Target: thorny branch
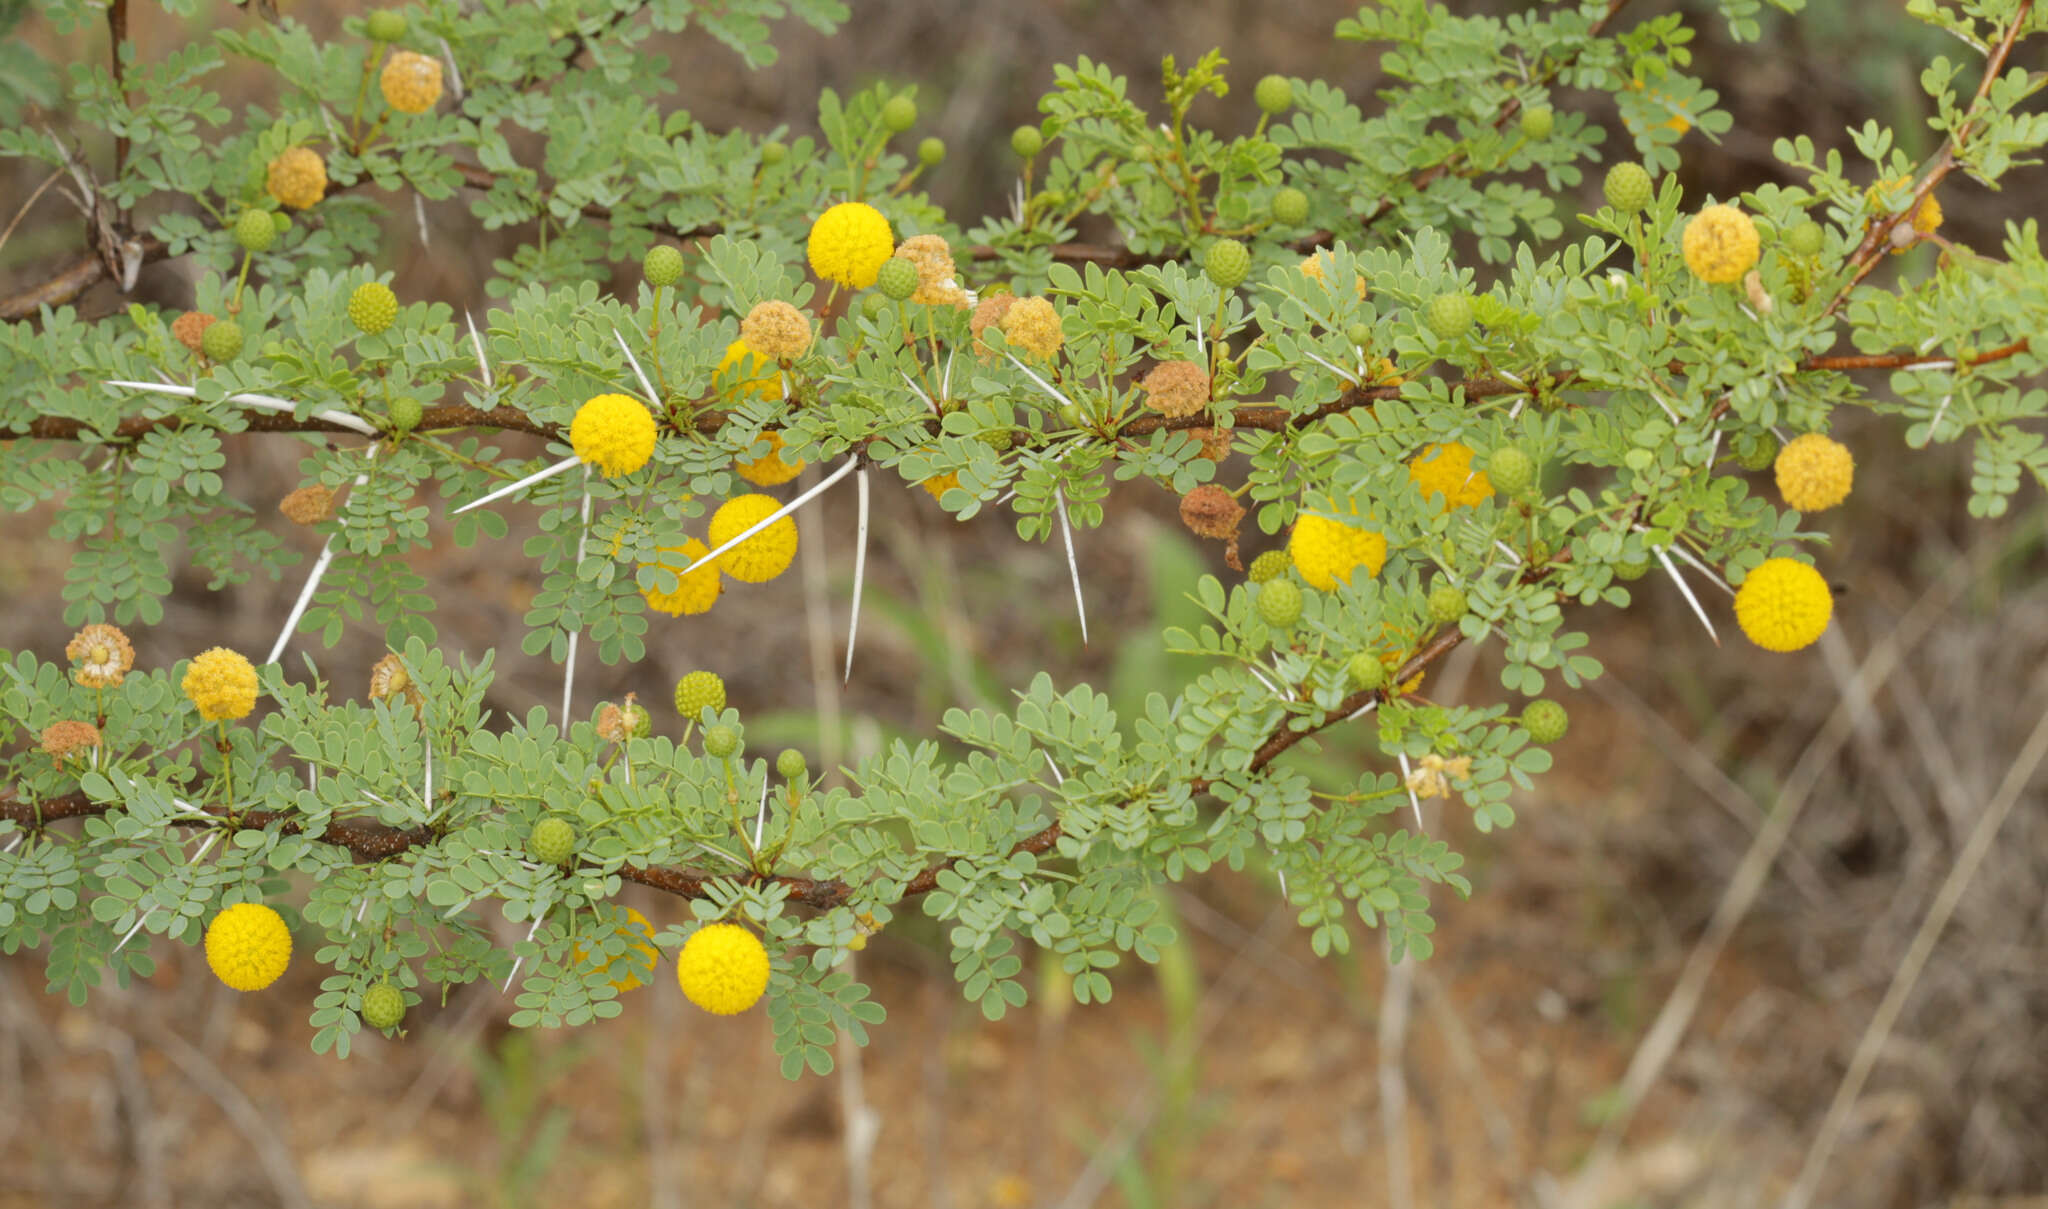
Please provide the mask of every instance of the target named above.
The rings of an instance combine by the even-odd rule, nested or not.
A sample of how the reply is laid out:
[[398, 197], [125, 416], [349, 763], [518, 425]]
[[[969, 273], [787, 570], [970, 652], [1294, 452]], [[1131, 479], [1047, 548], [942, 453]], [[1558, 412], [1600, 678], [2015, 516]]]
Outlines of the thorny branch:
[[[318, 839], [348, 850], [361, 862], [389, 859], [438, 838], [428, 828], [397, 828], [360, 819], [333, 820]], [[33, 801], [24, 799], [14, 787], [0, 787], [0, 817], [32, 833], [66, 819], [104, 815], [117, 807], [112, 803], [94, 802], [81, 791]], [[1391, 688], [1358, 692], [1330, 712], [1318, 726], [1298, 731], [1284, 725], [1261, 744], [1246, 769], [1256, 775], [1300, 741], [1341, 721], [1373, 699], [1387, 699], [1399, 689]], [[234, 812], [218, 806], [168, 820], [171, 826], [261, 830], [275, 826], [282, 834], [302, 834], [302, 825], [290, 812], [255, 810]], [[790, 900], [822, 911], [847, 903], [857, 888], [835, 879], [753, 874], [753, 882], [778, 884], [788, 889]], [[617, 871], [627, 879], [684, 898], [703, 898], [714, 875], [686, 869], [625, 865]], [[1390, 683], [1399, 686], [1433, 666], [1463, 641], [1460, 632], [1452, 628], [1436, 635], [1405, 662]], [[1064, 833], [1058, 819], [1014, 844], [1009, 852], [1042, 855], [1053, 850]], [[904, 885], [904, 897], [923, 895], [937, 889], [941, 874], [958, 862], [950, 861], [926, 868]], [[1212, 782], [1198, 777], [1190, 785], [1197, 793], [1206, 791]]]
[[[95, 260], [80, 259], [39, 284], [0, 299], [0, 322], [26, 319], [36, 315], [42, 306], [60, 306], [71, 302], [107, 276], [106, 267]], [[1142, 254], [1114, 245], [1071, 242], [1051, 246], [1053, 260], [1068, 263], [1091, 263], [1107, 268], [1130, 269], [1171, 259], [1163, 254]], [[1458, 151], [1442, 162], [1420, 169], [1410, 183], [1419, 192], [1444, 175], [1464, 171], [1465, 152]], [[649, 222], [648, 229], [684, 242], [711, 237], [723, 231], [723, 224], [709, 223], [686, 229], [660, 222]], [[463, 162], [455, 164], [465, 187], [488, 192], [501, 182], [497, 175], [478, 164]], [[117, 0], [109, 12], [110, 28], [118, 21], [114, 73], [120, 82], [119, 42], [125, 37], [125, 0]], [[167, 246], [160, 240], [150, 235], [142, 238], [138, 262], [145, 264], [166, 258]], [[1588, 31], [1589, 40], [1598, 37], [1630, 0], [1611, 0], [1607, 9]], [[1323, 230], [1296, 242], [1296, 250], [1308, 253], [1331, 243], [1336, 233]], [[1503, 129], [1520, 111], [1520, 100], [1510, 99], [1493, 121], [1494, 129]], [[1361, 218], [1361, 226], [1369, 228], [1395, 206], [1393, 198], [1387, 198]], [[610, 223], [611, 209], [595, 202], [580, 207], [585, 218]], [[965, 252], [970, 259], [994, 260], [1000, 253], [989, 245], [976, 245]], [[1571, 56], [1549, 67], [1541, 80], [1548, 82], [1570, 66]], [[125, 138], [117, 146], [117, 163], [125, 163]]]
[[[1275, 432], [1307, 426], [1327, 417], [1400, 396], [1399, 385], [1349, 387], [1335, 399], [1299, 416], [1276, 404], [1245, 403], [1231, 409], [1233, 427]], [[109, 444], [130, 443], [153, 431], [189, 424], [189, 415], [173, 414], [127, 418], [105, 433], [78, 419], [41, 416], [20, 429], [0, 429], [0, 439], [87, 440]], [[1906, 368], [1950, 362], [1974, 367], [2029, 352], [2030, 341], [2024, 339], [1960, 360], [1933, 353], [1809, 356], [1795, 366], [1800, 372], [1836, 372]], [[417, 430], [496, 429], [561, 440], [562, 426], [538, 421], [517, 408], [502, 405], [487, 411], [466, 405], [439, 405], [425, 409]], [[1564, 388], [1580, 380], [1570, 371], [1521, 382], [1499, 377], [1470, 378], [1453, 384], [1469, 401]], [[276, 433], [340, 433], [354, 431], [329, 421], [264, 412], [251, 412], [245, 425], [246, 431]], [[1127, 420], [1112, 433], [1117, 438], [1144, 436], [1156, 431], [1207, 428], [1216, 424], [1216, 415], [1206, 411], [1174, 419], [1150, 413]], [[729, 417], [726, 411], [709, 407], [696, 413], [690, 427], [703, 435], [715, 434]]]

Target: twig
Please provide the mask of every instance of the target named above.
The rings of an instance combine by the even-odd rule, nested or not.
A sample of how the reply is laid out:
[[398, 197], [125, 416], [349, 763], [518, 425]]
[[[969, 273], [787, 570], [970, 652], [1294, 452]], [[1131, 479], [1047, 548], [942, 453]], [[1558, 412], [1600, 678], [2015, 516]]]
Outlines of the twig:
[[1870, 1022], [1861, 1037], [1814, 1140], [1808, 1150], [1798, 1178], [1783, 1203], [1784, 1209], [1805, 1209], [1810, 1204], [1833, 1147], [1940, 936], [1994, 842], [2003, 823], [2048, 754], [2048, 713], [2044, 713], [2010, 767], [1995, 796], [1977, 821], [1949, 873], [1939, 889]]
[[253, 1148], [257, 1158], [269, 1176], [279, 1201], [288, 1209], [314, 1209], [297, 1173], [289, 1148], [271, 1124], [267, 1116], [213, 1061], [183, 1038], [157, 1023], [149, 1026], [150, 1044], [164, 1054], [193, 1085], [213, 1099]]

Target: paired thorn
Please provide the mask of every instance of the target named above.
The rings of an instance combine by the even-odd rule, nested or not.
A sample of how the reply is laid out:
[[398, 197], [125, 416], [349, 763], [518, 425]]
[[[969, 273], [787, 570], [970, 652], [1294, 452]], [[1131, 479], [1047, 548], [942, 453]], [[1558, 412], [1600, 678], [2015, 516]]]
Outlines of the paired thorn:
[[[154, 383], [124, 380], [107, 380], [104, 385], [189, 399], [198, 397], [195, 388], [166, 383]], [[378, 429], [352, 414], [331, 409], [311, 413], [311, 418], [336, 425], [366, 436], [377, 437], [381, 435]], [[273, 396], [250, 393], [238, 393], [227, 396], [226, 401], [273, 412], [289, 414], [296, 412], [295, 404]]]
[[1687, 582], [1683, 578], [1663, 547], [1657, 547], [1652, 550], [1683, 595], [1717, 647], [1721, 644], [1710, 619]]

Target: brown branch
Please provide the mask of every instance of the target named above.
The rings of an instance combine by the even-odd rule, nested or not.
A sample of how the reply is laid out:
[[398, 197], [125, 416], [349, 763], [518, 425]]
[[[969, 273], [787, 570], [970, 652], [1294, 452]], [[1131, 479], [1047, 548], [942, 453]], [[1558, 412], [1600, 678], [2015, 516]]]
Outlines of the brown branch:
[[[128, 39], [128, 0], [111, 0], [107, 13], [110, 43], [111, 72], [116, 91], [125, 105], [130, 104], [129, 95], [125, 87], [125, 69], [122, 60], [122, 48]], [[115, 178], [121, 176], [125, 170], [130, 152], [130, 138], [125, 134], [117, 136], [115, 142]]]
[[1848, 261], [1854, 272], [1822, 312], [1823, 317], [1831, 316], [1846, 302], [1851, 292], [1872, 273], [1891, 243], [1892, 230], [1918, 213], [1926, 199], [1957, 166], [1959, 149], [1978, 123], [1976, 115], [1998, 78], [2023, 28], [2028, 24], [2034, 0], [2022, 0], [1995, 51], [1988, 56], [1983, 77], [1967, 111], [1970, 115], [1950, 133], [1935, 164], [1914, 190], [1904, 209], [1875, 221]]
[[[43, 306], [57, 307], [71, 302], [109, 275], [105, 260], [95, 252], [80, 256], [46, 280], [0, 300], [0, 322], [18, 321], [36, 315]], [[167, 244], [153, 235], [137, 236], [138, 255], [144, 263], [165, 258]]]
[[[1463, 641], [1458, 630], [1441, 631], [1403, 664], [1388, 688], [1358, 692], [1334, 709], [1319, 726], [1299, 731], [1283, 726], [1257, 750], [1247, 769], [1255, 775], [1304, 738], [1333, 726], [1373, 699], [1389, 700], [1400, 691], [1396, 687], [1433, 666]], [[341, 819], [331, 822], [318, 840], [344, 848], [362, 862], [388, 859], [439, 837], [427, 828], [402, 829], [364, 820]], [[104, 815], [114, 809], [113, 804], [93, 802], [81, 790], [35, 801], [24, 800], [13, 786], [0, 786], [0, 820], [11, 821], [32, 834], [65, 819]], [[233, 814], [215, 805], [196, 815], [182, 815], [168, 820], [172, 826], [258, 829], [276, 826], [285, 834], [303, 834], [302, 824], [289, 812], [254, 810]], [[684, 898], [703, 898], [714, 876], [692, 870], [628, 865], [618, 870], [623, 878]], [[856, 887], [835, 879], [749, 875], [757, 882], [771, 882], [786, 887], [792, 900], [821, 911], [842, 905], [853, 897]], [[1064, 833], [1057, 819], [1044, 828], [1014, 843], [1009, 852], [1042, 855], [1052, 850]], [[919, 896], [936, 890], [942, 874], [959, 863], [956, 858], [927, 868], [905, 884], [904, 897]], [[1189, 784], [1196, 793], [1208, 791], [1212, 781], [1199, 777]]]
[[1800, 370], [1850, 371], [1855, 370], [1910, 368], [1914, 366], [1951, 362], [1972, 367], [2009, 358], [2029, 351], [2030, 341], [2024, 338], [1983, 354], [1959, 360], [1944, 356], [1906, 353], [1826, 356], [1815, 356], [1804, 359], [1797, 365]]

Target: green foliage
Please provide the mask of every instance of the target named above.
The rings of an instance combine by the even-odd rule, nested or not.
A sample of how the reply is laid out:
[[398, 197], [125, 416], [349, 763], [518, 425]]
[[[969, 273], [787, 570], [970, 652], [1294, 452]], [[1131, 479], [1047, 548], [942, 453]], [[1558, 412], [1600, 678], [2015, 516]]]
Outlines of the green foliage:
[[[415, 117], [389, 112], [370, 83], [386, 44], [179, 0], [172, 15], [221, 17], [184, 47], [51, 73], [0, 43], [0, 115], [69, 97], [60, 122], [0, 122], [0, 154], [63, 170], [81, 145], [129, 144], [98, 192], [116, 242], [92, 234], [102, 273], [177, 258], [193, 276], [189, 309], [233, 317], [242, 347], [202, 361], [148, 305], [88, 321], [55, 289], [0, 325], [0, 508], [53, 513], [52, 536], [76, 550], [63, 592], [69, 623], [155, 624], [183, 559], [221, 585], [293, 569], [298, 558], [224, 481], [226, 437], [260, 427], [301, 446], [301, 478], [338, 496], [298, 640], [371, 626], [393, 650], [391, 680], [367, 702], [326, 682], [316, 659], [263, 666], [265, 710], [241, 725], [202, 727], [168, 668], [92, 687], [49, 653], [0, 652], [0, 947], [45, 949], [50, 988], [73, 998], [152, 970], [151, 939], [190, 945], [225, 903], [277, 900], [324, 978], [310, 1012], [315, 1048], [343, 1056], [369, 1016], [484, 978], [512, 988], [518, 1027], [572, 1027], [611, 1017], [653, 959], [614, 901], [629, 880], [689, 897], [694, 920], [651, 939], [668, 954], [701, 921], [734, 920], [758, 932], [775, 960], [766, 1005], [785, 1074], [830, 1071], [834, 1041], [882, 1019], [843, 959], [900, 911], [940, 920], [961, 993], [992, 1020], [1027, 1002], [1029, 949], [1084, 1004], [1107, 999], [1127, 955], [1153, 963], [1176, 942], [1159, 884], [1253, 861], [1275, 870], [1317, 953], [1348, 952], [1361, 927], [1384, 929], [1396, 958], [1432, 952], [1431, 888], [1469, 893], [1458, 853], [1405, 825], [1414, 794], [1455, 798], [1483, 832], [1503, 828], [1565, 729], [1559, 704], [1437, 706], [1421, 682], [1453, 644], [1496, 644], [1504, 690], [1530, 697], [1599, 676], [1590, 630], [1649, 567], [1747, 568], [1822, 537], [1742, 473], [1785, 432], [1824, 430], [1839, 407], [1898, 417], [1907, 447], [1972, 442], [1972, 513], [2000, 515], [2027, 478], [2048, 482], [2039, 334], [2048, 328], [2048, 271], [2033, 221], [2009, 227], [1995, 255], [1952, 244], [1871, 278], [1925, 195], [1995, 184], [2048, 142], [2039, 78], [2009, 64], [2012, 0], [1909, 6], [1988, 61], [1932, 60], [1921, 74], [1943, 150], [1921, 164], [1874, 120], [1831, 147], [1799, 135], [1773, 147], [1787, 181], [1734, 198], [1762, 230], [1762, 259], [1745, 285], [1706, 286], [1685, 270], [1681, 148], [1732, 123], [1688, 68], [1691, 34], [1677, 14], [1625, 24], [1604, 0], [1470, 19], [1412, 0], [1368, 3], [1334, 31], [1377, 52], [1390, 83], [1371, 99], [1277, 75], [1236, 93], [1222, 53], [1161, 65], [1159, 114], [1101, 62], [1052, 66], [1040, 122], [1011, 136], [1022, 176], [1013, 211], [960, 223], [916, 187], [944, 148], [900, 146], [918, 107], [900, 87], [819, 96], [817, 135], [711, 129], [681, 108], [653, 34], [702, 27], [752, 66], [774, 62], [770, 23], [791, 15], [827, 31], [847, 17], [835, 0], [556, 0], [543, 23], [522, 6], [417, 4], [397, 41], [447, 52], [462, 95]], [[555, 473], [452, 523], [456, 542], [504, 541], [511, 511], [535, 517], [525, 652], [637, 664], [650, 643], [646, 597], [680, 572], [656, 555], [746, 485], [733, 467], [780, 440], [783, 457], [930, 487], [954, 517], [1007, 510], [1021, 542], [1058, 541], [1102, 523], [1112, 483], [1228, 487], [1263, 536], [1352, 503], [1385, 555], [1312, 592], [1269, 550], [1252, 586], [1164, 557], [1157, 632], [1128, 635], [1114, 696], [1040, 675], [1008, 701], [981, 674], [939, 728], [812, 781], [799, 755], [762, 759], [708, 672], [675, 687], [680, 722], [620, 738], [584, 718], [487, 716], [492, 656], [450, 661], [422, 574], [434, 518], [567, 457], [577, 406], [614, 391], [647, 403], [660, 435], [647, 467], [626, 475]], [[846, 307], [805, 276], [811, 220], [843, 199], [876, 205], [898, 238], [937, 235], [953, 250], [954, 288], [1019, 297], [999, 324], [904, 274]], [[482, 229], [516, 231], [517, 250], [490, 266], [488, 314], [378, 293], [409, 247], [411, 198], [463, 198]], [[720, 364], [759, 302], [805, 309], [809, 347], [762, 370]], [[323, 156], [329, 195], [262, 239], [268, 164], [292, 146]], [[880, 598], [934, 669], [954, 666], [942, 630]], [[1154, 364], [1180, 361], [1203, 379], [1184, 405], [1138, 385]], [[1433, 461], [1461, 451], [1499, 479], [1417, 488]], [[525, 1105], [503, 1137], [542, 1152], [565, 1127]], [[38, 13], [59, 33], [98, 27], [102, 6], [63, 0]], [[84, 755], [45, 751], [47, 727], [91, 720], [100, 738]], [[553, 441], [548, 462], [511, 459], [494, 442], [507, 429]], [[274, 87], [230, 111], [220, 79], [253, 68]], [[1367, 760], [1316, 760], [1321, 733], [1345, 727]], [[1734, 36], [1759, 36], [1757, 0], [1722, 0]], [[1557, 97], [1607, 95], [1620, 129]], [[502, 947], [493, 912], [525, 934]]]

